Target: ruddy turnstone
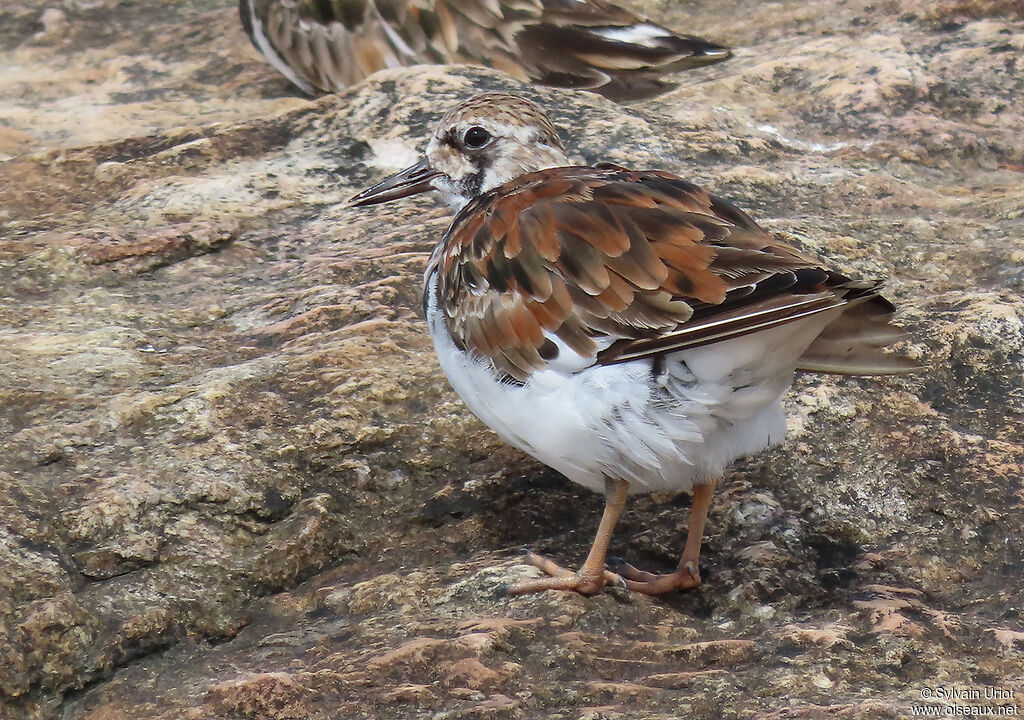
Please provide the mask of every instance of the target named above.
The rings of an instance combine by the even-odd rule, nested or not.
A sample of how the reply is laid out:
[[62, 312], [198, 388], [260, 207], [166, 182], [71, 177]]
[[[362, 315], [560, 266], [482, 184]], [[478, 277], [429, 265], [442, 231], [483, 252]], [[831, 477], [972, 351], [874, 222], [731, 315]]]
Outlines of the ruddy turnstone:
[[[606, 494], [606, 506], [590, 554], [576, 573], [532, 553], [528, 560], [550, 576], [511, 586], [512, 594], [556, 588], [594, 594], [611, 581], [649, 595], [698, 586], [701, 537], [715, 482], [729, 463], [783, 440], [786, 427], [781, 399], [797, 370], [849, 374], [887, 374], [912, 370], [917, 364], [884, 349], [905, 334], [889, 323], [895, 308], [880, 295], [880, 282], [853, 280], [766, 232], [736, 206], [667, 171], [628, 169], [608, 164], [573, 168], [552, 123], [535, 103], [511, 94], [482, 94], [446, 113], [428, 144], [424, 160], [354, 196], [352, 205], [371, 205], [434, 189], [456, 210], [455, 219], [434, 250], [424, 276], [424, 309], [442, 369], [466, 405], [502, 438], [584, 486]], [[687, 538], [677, 570], [657, 576], [624, 564], [617, 574], [604, 568], [610, 537], [629, 492], [692, 490], [693, 502]]]
[[254, 45], [276, 69], [307, 94], [340, 91], [379, 69], [425, 63], [465, 63], [491, 65], [524, 81], [531, 80], [550, 85], [591, 89], [614, 99], [625, 100], [653, 96], [674, 86], [658, 77], [663, 75], [729, 58], [729, 49], [696, 37], [678, 34], [601, 0], [239, 0], [241, 21]]

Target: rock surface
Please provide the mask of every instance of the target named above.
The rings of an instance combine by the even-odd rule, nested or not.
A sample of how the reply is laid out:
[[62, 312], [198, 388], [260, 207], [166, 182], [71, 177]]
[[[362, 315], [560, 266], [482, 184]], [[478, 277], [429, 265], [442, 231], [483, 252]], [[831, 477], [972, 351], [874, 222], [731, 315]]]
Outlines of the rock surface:
[[[927, 689], [939, 687], [1016, 689], [1016, 697], [973, 702], [1020, 706], [1024, 685], [1024, 149], [1020, 141], [1024, 38], [1021, 3], [990, 0], [647, 3], [638, 10], [737, 47], [735, 60], [686, 76], [678, 91], [628, 109], [585, 94], [532, 88], [583, 158], [673, 169], [740, 203], [768, 226], [860, 275], [885, 276], [929, 371], [901, 379], [800, 378], [789, 398], [791, 433], [784, 446], [737, 465], [723, 481], [710, 515], [702, 589], [673, 597], [496, 597], [497, 584], [533, 572], [515, 559], [526, 544], [573, 564], [585, 554], [602, 501], [506, 447], [466, 412], [440, 375], [419, 312], [419, 274], [448, 217], [429, 197], [364, 212], [343, 207], [350, 194], [414, 158], [442, 109], [474, 92], [515, 87], [490, 70], [425, 68], [382, 74], [338, 97], [301, 101], [248, 47], [230, 1], [16, 0], [0, 9], [0, 486], [0, 717], [13, 719], [234, 718], [905, 718]], [[633, 500], [612, 549], [647, 567], [670, 567], [685, 529], [688, 498], [660, 496]]]

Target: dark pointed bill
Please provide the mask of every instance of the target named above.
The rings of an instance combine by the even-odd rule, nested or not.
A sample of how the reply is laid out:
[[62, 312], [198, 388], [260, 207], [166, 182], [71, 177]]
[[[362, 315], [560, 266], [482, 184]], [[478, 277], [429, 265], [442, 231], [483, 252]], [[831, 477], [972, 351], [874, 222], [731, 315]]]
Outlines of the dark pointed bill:
[[428, 160], [425, 158], [417, 163], [401, 171], [362, 191], [350, 199], [349, 207], [365, 206], [382, 203], [434, 189], [431, 183], [433, 178], [437, 177], [442, 174], [431, 167]]

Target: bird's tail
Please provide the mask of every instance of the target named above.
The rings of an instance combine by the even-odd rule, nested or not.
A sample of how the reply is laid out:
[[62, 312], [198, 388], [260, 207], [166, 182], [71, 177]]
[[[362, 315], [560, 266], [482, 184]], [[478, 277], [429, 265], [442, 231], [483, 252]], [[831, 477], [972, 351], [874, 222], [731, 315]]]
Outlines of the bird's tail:
[[921, 364], [906, 355], [890, 351], [891, 346], [907, 338], [908, 334], [901, 328], [891, 323], [895, 308], [889, 301], [879, 295], [882, 283], [863, 283], [861, 287], [852, 287], [846, 298], [849, 302], [846, 310], [825, 328], [801, 356], [797, 369], [802, 371], [854, 375], [880, 375], [908, 373], [922, 368]]

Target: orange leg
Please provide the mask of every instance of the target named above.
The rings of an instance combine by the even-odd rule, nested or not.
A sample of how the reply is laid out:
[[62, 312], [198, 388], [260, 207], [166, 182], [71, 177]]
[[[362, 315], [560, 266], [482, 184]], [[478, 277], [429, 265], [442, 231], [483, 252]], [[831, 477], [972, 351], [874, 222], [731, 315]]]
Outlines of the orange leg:
[[678, 590], [692, 589], [700, 585], [699, 560], [704, 528], [714, 489], [714, 482], [694, 487], [691, 514], [686, 542], [677, 569], [673, 573], [658, 575], [641, 571], [626, 563], [622, 563], [620, 571], [628, 589], [634, 591], [652, 595]]
[[527, 562], [545, 572], [551, 577], [521, 582], [507, 588], [509, 596], [550, 590], [571, 590], [586, 595], [592, 595], [601, 591], [608, 583], [621, 585], [623, 581], [619, 576], [605, 569], [605, 561], [612, 534], [616, 523], [624, 508], [629, 486], [627, 481], [606, 479], [605, 484], [606, 503], [596, 536], [583, 566], [576, 572], [569, 571], [550, 560], [534, 553], [528, 553]]

